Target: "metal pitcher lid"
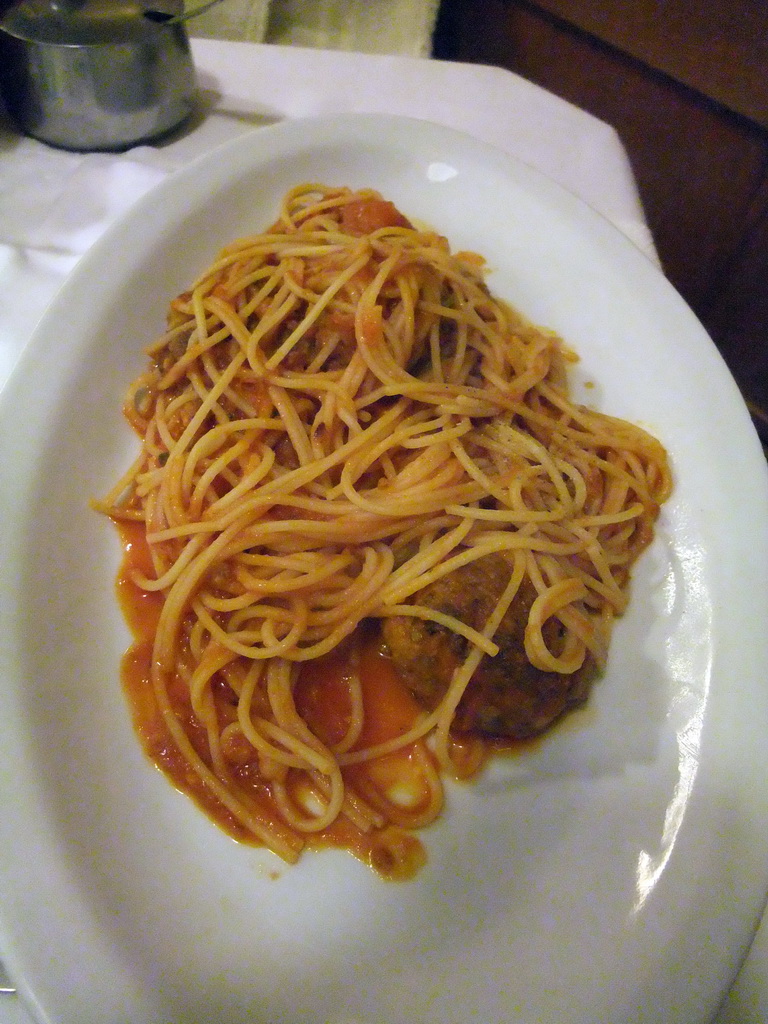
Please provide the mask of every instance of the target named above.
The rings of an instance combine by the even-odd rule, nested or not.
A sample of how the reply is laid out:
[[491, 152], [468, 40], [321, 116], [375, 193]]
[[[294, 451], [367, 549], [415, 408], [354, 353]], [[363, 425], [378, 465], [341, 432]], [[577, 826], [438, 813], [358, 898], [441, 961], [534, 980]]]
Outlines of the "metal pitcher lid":
[[183, 14], [183, 0], [147, 0], [146, 4], [137, 0], [20, 0], [6, 11], [0, 20], [0, 30], [21, 40], [59, 45], [85, 45], [138, 42], [157, 32], [166, 20]]

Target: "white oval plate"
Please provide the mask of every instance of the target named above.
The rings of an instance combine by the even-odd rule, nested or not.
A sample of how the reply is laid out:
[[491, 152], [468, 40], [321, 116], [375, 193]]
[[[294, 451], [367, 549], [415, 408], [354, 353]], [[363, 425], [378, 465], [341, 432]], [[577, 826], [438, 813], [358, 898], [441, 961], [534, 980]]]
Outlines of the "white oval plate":
[[[706, 1021], [731, 980], [757, 920], [768, 877], [768, 780], [765, 773], [768, 567], [766, 466], [735, 385], [699, 324], [657, 270], [620, 234], [574, 197], [511, 158], [447, 129], [399, 118], [355, 115], [262, 128], [204, 158], [152, 192], [86, 256], [49, 311], [2, 398], [2, 602], [0, 710], [2, 939], [23, 994], [42, 1021], [150, 1024], [403, 1024]], [[350, 857], [336, 852], [308, 855], [294, 868], [228, 839], [146, 762], [131, 728], [118, 681], [118, 662], [128, 638], [112, 593], [119, 553], [113, 529], [86, 507], [128, 463], [136, 446], [119, 413], [123, 389], [143, 364], [142, 349], [163, 324], [166, 305], [229, 239], [269, 223], [286, 188], [305, 180], [376, 187], [408, 213], [489, 258], [493, 289], [563, 335], [582, 357], [573, 385], [583, 401], [649, 426], [669, 448], [676, 488], [633, 581], [631, 609], [615, 630], [609, 668], [588, 705], [528, 754], [495, 763], [478, 782], [451, 787], [440, 823], [423, 833], [429, 864], [411, 884], [386, 884]]]

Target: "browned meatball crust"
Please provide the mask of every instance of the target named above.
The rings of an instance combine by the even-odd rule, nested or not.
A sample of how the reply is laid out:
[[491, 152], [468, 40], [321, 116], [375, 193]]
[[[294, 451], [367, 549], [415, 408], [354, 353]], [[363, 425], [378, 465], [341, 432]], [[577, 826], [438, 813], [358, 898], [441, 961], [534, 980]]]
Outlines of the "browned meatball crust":
[[[549, 727], [563, 712], [586, 699], [594, 672], [594, 664], [588, 657], [581, 669], [571, 675], [539, 670], [528, 661], [524, 646], [525, 629], [536, 591], [530, 582], [524, 581], [493, 637], [500, 650], [495, 657], [484, 655], [465, 692], [454, 716], [453, 728], [455, 732], [480, 734], [491, 737], [522, 738], [534, 736]], [[469, 650], [468, 642], [442, 625], [405, 616], [382, 619], [383, 636], [398, 672], [417, 700], [428, 710], [434, 709], [445, 694], [455, 670], [462, 664]], [[414, 601], [454, 617], [481, 631], [509, 581], [511, 569], [503, 555], [488, 555], [447, 575], [415, 595]], [[549, 620], [542, 631], [549, 647], [556, 655], [562, 645], [562, 628], [556, 620]]]

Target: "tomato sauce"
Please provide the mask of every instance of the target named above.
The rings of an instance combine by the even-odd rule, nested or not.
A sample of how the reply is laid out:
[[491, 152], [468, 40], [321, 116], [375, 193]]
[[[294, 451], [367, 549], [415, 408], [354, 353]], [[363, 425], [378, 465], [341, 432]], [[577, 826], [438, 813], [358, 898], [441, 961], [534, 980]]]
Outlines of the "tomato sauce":
[[[151, 678], [153, 641], [163, 601], [162, 595], [145, 591], [132, 580], [135, 571], [151, 577], [154, 571], [142, 523], [120, 523], [119, 528], [124, 555], [116, 586], [122, 610], [135, 640], [122, 659], [121, 678], [135, 729], [148, 758], [220, 827], [239, 842], [260, 845], [205, 786], [178, 751], [169, 734], [158, 706]], [[354, 658], [361, 682], [364, 720], [362, 730], [352, 748], [361, 749], [400, 736], [415, 724], [421, 711], [399, 678], [393, 665], [382, 651], [377, 627], [362, 629], [332, 654], [303, 665], [293, 696], [298, 710], [319, 738], [329, 744], [338, 743], [347, 732], [351, 711], [347, 681]], [[344, 848], [366, 863], [385, 879], [401, 880], [412, 877], [427, 860], [422, 843], [405, 826], [395, 823], [364, 833], [342, 814], [326, 831], [307, 835], [307, 848]], [[394, 794], [406, 822], [429, 805], [430, 792], [423, 764], [431, 757], [422, 741], [371, 762], [343, 767], [343, 775], [372, 806], [388, 804], [387, 794]], [[206, 734], [192, 712], [186, 683], [178, 676], [169, 680], [168, 697], [197, 753], [208, 763]], [[238, 782], [271, 817], [278, 818], [267, 783], [261, 777], [254, 759], [231, 769]], [[232, 721], [236, 718], [236, 697], [230, 690]], [[227, 709], [226, 693], [216, 706]], [[213, 683], [227, 691], [227, 683]]]

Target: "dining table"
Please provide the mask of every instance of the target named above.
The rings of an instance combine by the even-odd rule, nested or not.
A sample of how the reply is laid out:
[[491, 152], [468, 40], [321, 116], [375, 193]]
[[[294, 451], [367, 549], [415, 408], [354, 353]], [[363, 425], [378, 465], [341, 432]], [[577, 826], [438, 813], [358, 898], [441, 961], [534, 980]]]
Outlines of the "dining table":
[[[47, 307], [83, 255], [109, 227], [150, 190], [220, 144], [284, 120], [351, 112], [394, 114], [434, 122], [465, 133], [528, 164], [576, 195], [621, 231], [652, 261], [659, 262], [627, 154], [616, 130], [604, 122], [505, 69], [423, 58], [199, 38], [191, 39], [198, 84], [197, 106], [190, 120], [167, 136], [119, 152], [73, 152], [54, 148], [19, 133], [10, 120], [0, 113], [0, 387], [4, 386]], [[716, 1019], [718, 1024], [750, 1024], [768, 1019], [768, 928], [762, 927]], [[0, 976], [0, 1024], [31, 1024], [32, 1016], [14, 991], [14, 979]]]

